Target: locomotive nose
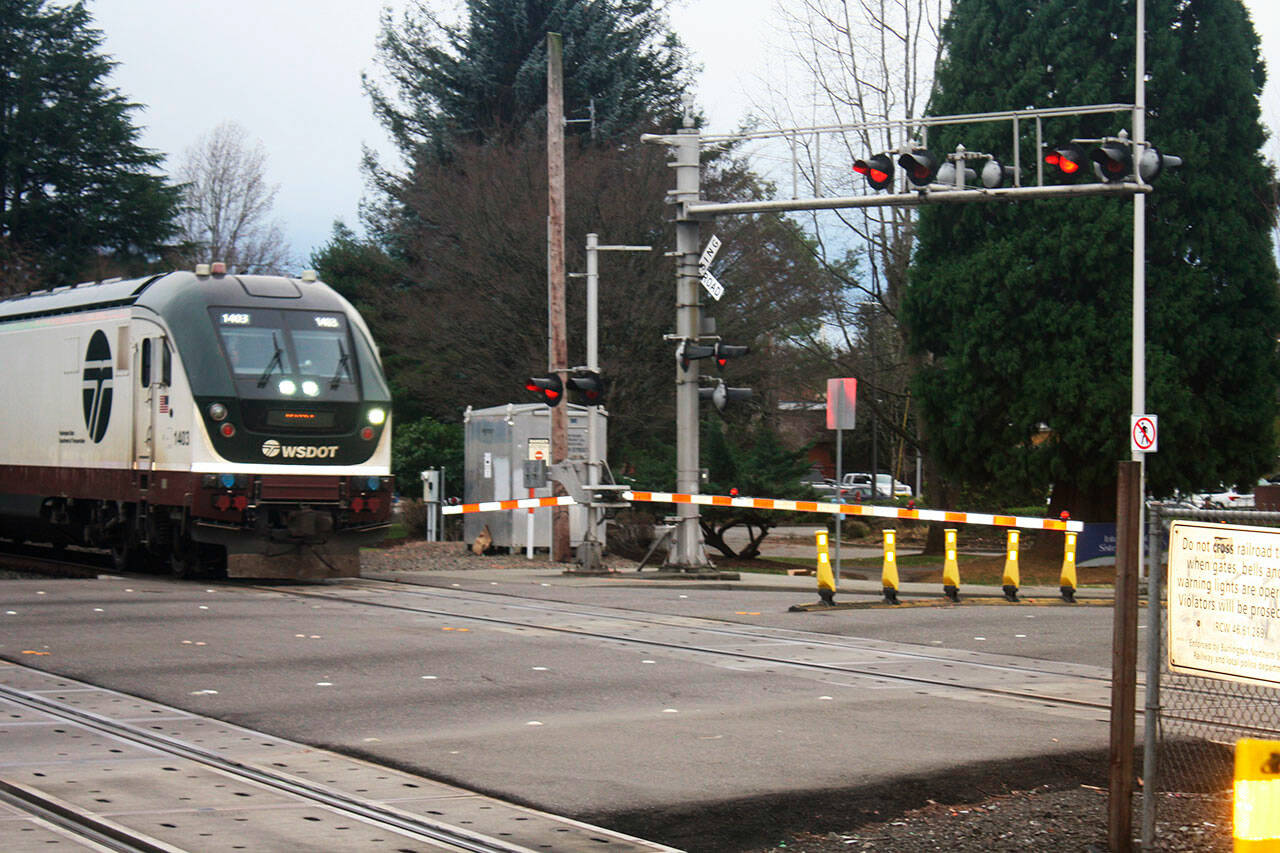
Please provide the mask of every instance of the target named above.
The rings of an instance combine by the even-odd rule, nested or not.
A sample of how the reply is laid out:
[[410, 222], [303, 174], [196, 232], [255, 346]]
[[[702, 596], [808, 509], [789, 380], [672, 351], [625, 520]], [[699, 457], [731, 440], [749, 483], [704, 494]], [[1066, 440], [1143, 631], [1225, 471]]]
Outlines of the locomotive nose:
[[286, 525], [291, 537], [299, 539], [309, 539], [319, 536], [325, 536], [333, 531], [334, 523], [331, 513], [308, 509], [304, 509], [289, 513], [286, 519]]

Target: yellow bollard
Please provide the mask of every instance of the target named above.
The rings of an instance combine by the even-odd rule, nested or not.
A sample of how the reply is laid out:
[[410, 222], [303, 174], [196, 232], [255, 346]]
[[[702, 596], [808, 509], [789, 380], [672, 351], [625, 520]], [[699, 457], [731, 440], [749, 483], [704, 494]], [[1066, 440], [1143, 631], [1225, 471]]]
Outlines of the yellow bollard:
[[1069, 603], [1074, 603], [1077, 586], [1076, 559], [1076, 542], [1077, 534], [1073, 532], [1065, 532], [1064, 555], [1060, 578], [1060, 590], [1062, 598]]
[[884, 537], [884, 555], [882, 573], [882, 584], [885, 603], [898, 604], [898, 592], [899, 580], [896, 561], [896, 530], [888, 529], [883, 531]]
[[1012, 602], [1018, 601], [1017, 595], [1020, 581], [1018, 559], [1019, 532], [1015, 530], [1008, 530], [1008, 537], [1006, 561], [1003, 576], [1003, 591], [1006, 599]]
[[825, 604], [830, 605], [834, 604], [835, 582], [829, 557], [828, 531], [824, 530], [816, 531], [817, 563], [816, 574], [820, 599]]
[[944, 595], [952, 601], [958, 602], [959, 575], [957, 555], [957, 529], [947, 529], [944, 531], [945, 537], [945, 559], [943, 573], [943, 583]]
[[1242, 739], [1236, 742], [1235, 757], [1234, 805], [1234, 853], [1273, 853], [1280, 850], [1280, 741]]

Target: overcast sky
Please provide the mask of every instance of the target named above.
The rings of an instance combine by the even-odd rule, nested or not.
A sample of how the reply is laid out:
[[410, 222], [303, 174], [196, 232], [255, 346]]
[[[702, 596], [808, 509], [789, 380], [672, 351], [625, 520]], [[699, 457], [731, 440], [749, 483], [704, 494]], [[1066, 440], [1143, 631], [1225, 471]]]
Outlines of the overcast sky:
[[[197, 137], [226, 119], [240, 123], [267, 149], [269, 180], [280, 185], [276, 208], [300, 265], [327, 239], [336, 218], [358, 229], [357, 207], [364, 191], [360, 167], [362, 145], [393, 159], [394, 154], [361, 89], [361, 71], [377, 72], [373, 60], [381, 10], [387, 5], [402, 9], [402, 0], [89, 0], [87, 4], [105, 38], [105, 51], [120, 63], [112, 80], [127, 98], [146, 107], [134, 119], [143, 129], [142, 144], [170, 156], [171, 169]], [[754, 104], [766, 100], [761, 77], [770, 63], [770, 49], [780, 42], [776, 0], [682, 0], [672, 13], [672, 25], [703, 69], [698, 79], [699, 103], [715, 132], [733, 131]], [[1272, 78], [1280, 77], [1280, 4], [1272, 0], [1248, 0]], [[1280, 85], [1269, 81], [1262, 116], [1272, 128], [1280, 124]], [[1280, 160], [1280, 145], [1273, 140], [1268, 156]]]

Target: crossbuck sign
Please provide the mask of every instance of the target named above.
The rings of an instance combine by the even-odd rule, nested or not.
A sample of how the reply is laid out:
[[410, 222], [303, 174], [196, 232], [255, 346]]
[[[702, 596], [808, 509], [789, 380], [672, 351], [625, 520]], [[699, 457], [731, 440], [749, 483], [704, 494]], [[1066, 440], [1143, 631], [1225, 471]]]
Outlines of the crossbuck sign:
[[710, 266], [722, 242], [714, 234], [710, 239], [701, 256], [699, 263], [701, 284], [711, 297], [719, 301], [724, 293], [724, 286], [710, 273]]

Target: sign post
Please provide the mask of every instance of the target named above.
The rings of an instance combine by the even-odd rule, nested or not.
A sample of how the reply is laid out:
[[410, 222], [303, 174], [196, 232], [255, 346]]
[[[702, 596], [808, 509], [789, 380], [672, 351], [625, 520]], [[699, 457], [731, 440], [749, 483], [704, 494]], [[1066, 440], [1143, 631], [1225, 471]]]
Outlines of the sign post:
[[[827, 406], [826, 411], [827, 429], [836, 429], [836, 488], [835, 503], [842, 503], [841, 487], [843, 474], [842, 463], [843, 429], [855, 429], [856, 417], [856, 398], [857, 382], [856, 378], [839, 378], [827, 380]], [[837, 513], [835, 519], [834, 560], [834, 575], [837, 586], [841, 568], [841, 546], [843, 514]]]

